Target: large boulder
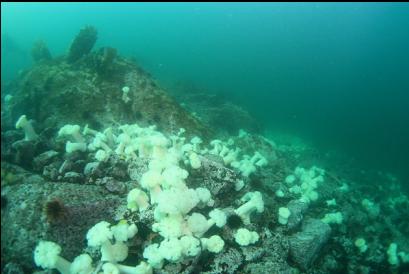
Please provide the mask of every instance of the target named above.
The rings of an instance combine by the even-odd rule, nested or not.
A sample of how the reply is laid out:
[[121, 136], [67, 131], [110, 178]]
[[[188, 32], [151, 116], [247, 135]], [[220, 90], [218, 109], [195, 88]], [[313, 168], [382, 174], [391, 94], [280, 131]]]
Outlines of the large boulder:
[[290, 255], [293, 261], [303, 270], [307, 270], [318, 257], [320, 252], [327, 242], [331, 233], [331, 229], [329, 225], [325, 223], [318, 219], [307, 219], [303, 224], [301, 231], [293, 235], [289, 238], [290, 250]]
[[124, 199], [111, 194], [102, 187], [94, 185], [84, 185], [61, 182], [51, 182], [44, 180], [41, 176], [30, 173], [18, 168], [7, 167], [2, 164], [2, 172], [6, 172], [6, 169], [14, 171], [16, 177], [20, 178], [12, 183], [2, 184], [1, 240], [1, 262], [16, 262], [24, 268], [26, 273], [34, 270], [33, 251], [39, 240], [47, 240], [57, 242], [62, 248], [62, 256], [70, 260], [81, 253], [86, 244], [85, 237], [87, 231], [94, 225], [102, 220], [113, 221], [115, 216], [115, 210]]

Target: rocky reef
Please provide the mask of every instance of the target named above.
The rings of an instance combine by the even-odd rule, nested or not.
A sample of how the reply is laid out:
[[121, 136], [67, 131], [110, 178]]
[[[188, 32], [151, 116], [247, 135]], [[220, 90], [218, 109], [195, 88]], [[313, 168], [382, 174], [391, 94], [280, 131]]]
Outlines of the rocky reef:
[[[282, 139], [278, 136], [261, 136], [259, 127], [249, 113], [231, 103], [212, 103], [212, 96], [195, 94], [181, 107], [147, 72], [112, 48], [92, 50], [98, 35], [94, 27], [85, 27], [74, 39], [66, 55], [52, 58], [44, 42], [36, 44], [33, 49], [35, 64], [15, 81], [2, 87], [1, 168], [2, 209], [1, 220], [1, 251], [2, 273], [31, 273], [56, 269], [62, 273], [204, 273], [209, 274], [244, 273], [407, 273], [409, 268], [409, 199], [402, 192], [398, 179], [388, 174], [357, 170], [351, 161], [328, 153], [324, 154], [298, 140]], [[236, 122], [224, 126], [222, 120], [234, 117]]]
[[[41, 132], [56, 128], [68, 123], [76, 123], [87, 124], [96, 129], [127, 123], [138, 123], [144, 125], [154, 124], [164, 132], [176, 132], [180, 127], [189, 128], [189, 134], [195, 134], [209, 138], [211, 131], [177, 103], [162, 89], [150, 75], [132, 61], [118, 55], [115, 49], [109, 48], [103, 48], [96, 51], [91, 51], [96, 39], [96, 30], [90, 26], [80, 31], [72, 43], [66, 56], [62, 56], [51, 59], [49, 52], [43, 42], [35, 44], [33, 50], [33, 56], [38, 62], [30, 70], [23, 72], [19, 79], [2, 88], [2, 129], [7, 130], [14, 128], [14, 123], [23, 114], [35, 121], [37, 130]], [[7, 100], [3, 99], [8, 94]]]
[[[219, 135], [225, 136], [235, 135], [241, 129], [251, 132], [260, 133], [262, 127], [258, 121], [244, 108], [231, 101], [231, 98], [218, 94], [213, 94], [192, 84], [188, 83], [178, 82], [175, 86], [171, 87], [169, 91], [177, 100], [182, 106], [190, 112], [204, 124], [213, 129]], [[229, 117], [228, 123], [226, 123], [226, 117]]]

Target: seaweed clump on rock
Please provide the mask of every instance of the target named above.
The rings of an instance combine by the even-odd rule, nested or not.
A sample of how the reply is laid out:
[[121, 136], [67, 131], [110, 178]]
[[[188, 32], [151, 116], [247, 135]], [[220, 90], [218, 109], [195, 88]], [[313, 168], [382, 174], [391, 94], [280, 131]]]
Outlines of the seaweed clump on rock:
[[67, 57], [67, 61], [71, 63], [76, 61], [87, 54], [90, 53], [97, 39], [97, 31], [94, 27], [90, 26], [88, 26], [82, 29], [81, 29], [77, 36], [74, 39], [69, 49], [69, 52]]
[[98, 74], [103, 76], [107, 78], [114, 73], [115, 68], [114, 64], [115, 60], [116, 59], [118, 54], [116, 49], [111, 47], [105, 47], [98, 50], [98, 54], [94, 57], [92, 61], [95, 69]]
[[48, 61], [52, 59], [51, 54], [45, 42], [41, 40], [39, 40], [34, 44], [32, 49], [31, 51], [31, 55], [34, 61], [37, 62], [44, 61]]

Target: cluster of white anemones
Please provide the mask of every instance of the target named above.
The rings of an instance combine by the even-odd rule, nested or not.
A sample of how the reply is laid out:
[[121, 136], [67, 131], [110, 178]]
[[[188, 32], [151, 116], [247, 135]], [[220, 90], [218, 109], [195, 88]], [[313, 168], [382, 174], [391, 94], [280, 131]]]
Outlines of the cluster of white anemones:
[[[208, 238], [202, 237], [212, 226], [223, 227], [228, 219], [222, 208], [213, 208], [214, 204], [210, 191], [206, 188], [189, 188], [186, 182], [189, 172], [180, 166], [181, 162], [194, 169], [201, 168], [201, 155], [205, 153], [219, 154], [226, 161], [236, 166], [246, 177], [250, 172], [243, 172], [241, 166], [261, 166], [266, 164], [266, 159], [257, 152], [252, 158], [245, 157], [241, 162], [237, 160], [239, 149], [232, 151], [225, 147], [219, 151], [215, 141], [211, 150], [201, 148], [202, 140], [197, 136], [186, 142], [183, 128], [175, 135], [167, 137], [152, 127], [142, 127], [135, 124], [121, 126], [115, 131], [110, 127], [101, 133], [86, 126], [81, 133], [79, 125], [67, 125], [60, 129], [58, 136], [71, 139], [66, 143], [66, 152], [71, 153], [78, 150], [95, 152], [95, 158], [99, 161], [106, 161], [110, 155], [115, 154], [129, 161], [139, 158], [149, 158], [148, 170], [141, 176], [140, 187], [132, 189], [127, 195], [127, 208], [132, 211], [143, 211], [149, 208], [154, 209], [154, 222], [151, 229], [163, 237], [162, 242], [148, 245], [143, 252], [143, 256], [147, 261], [133, 267], [118, 264], [129, 256], [126, 241], [137, 233], [136, 225], [123, 222], [113, 226], [106, 222], [100, 222], [90, 229], [87, 235], [88, 245], [101, 250], [102, 272], [107, 273], [151, 273], [153, 268], [162, 268], [164, 261], [178, 262], [187, 257], [196, 256], [203, 250], [215, 253], [221, 252], [224, 246], [224, 240], [216, 234]], [[91, 273], [94, 269], [90, 256], [83, 254], [71, 264], [59, 256], [60, 248], [54, 243], [41, 241], [35, 252], [36, 264], [44, 268], [55, 268], [62, 273]], [[246, 224], [250, 224], [250, 215], [254, 212], [264, 212], [264, 203], [260, 192], [249, 192], [240, 200], [244, 203], [234, 211]], [[258, 240], [258, 233], [242, 228], [235, 233], [236, 242], [241, 245], [250, 245]], [[193, 210], [197, 208], [209, 208], [208, 217]], [[82, 272], [73, 271], [79, 265]]]

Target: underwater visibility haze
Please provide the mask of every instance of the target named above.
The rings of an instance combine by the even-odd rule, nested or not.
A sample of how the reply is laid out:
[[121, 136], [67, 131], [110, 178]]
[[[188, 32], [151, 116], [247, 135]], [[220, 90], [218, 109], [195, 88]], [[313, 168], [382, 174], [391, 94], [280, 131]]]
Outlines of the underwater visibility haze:
[[1, 4], [1, 245], [2, 273], [30, 273], [41, 270], [54, 269], [62, 273], [409, 273], [409, 53], [409, 3], [6, 3]]

